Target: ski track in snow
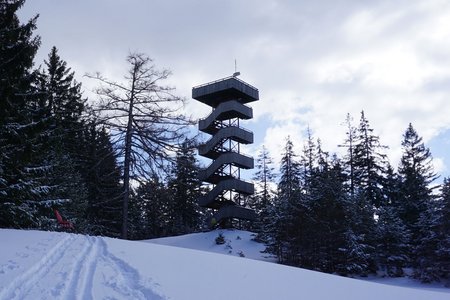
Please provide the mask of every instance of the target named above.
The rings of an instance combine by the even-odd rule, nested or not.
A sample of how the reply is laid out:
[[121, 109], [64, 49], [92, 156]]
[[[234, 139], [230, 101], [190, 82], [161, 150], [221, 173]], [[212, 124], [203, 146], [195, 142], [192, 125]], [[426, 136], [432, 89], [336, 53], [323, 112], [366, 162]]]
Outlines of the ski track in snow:
[[[30, 251], [45, 254], [37, 262], [22, 273], [0, 291], [0, 299], [81, 299], [86, 300], [95, 299], [95, 291], [98, 290], [104, 299], [164, 299], [142, 283], [142, 279], [137, 270], [132, 267], [124, 261], [112, 254], [108, 249], [107, 244], [103, 238], [71, 234], [68, 234], [58, 241], [59, 234], [47, 242], [55, 244], [52, 248], [40, 243], [40, 248], [34, 245], [25, 247]], [[18, 258], [23, 257], [23, 253], [16, 253]], [[14, 266], [17, 262], [12, 261], [10, 266]]]

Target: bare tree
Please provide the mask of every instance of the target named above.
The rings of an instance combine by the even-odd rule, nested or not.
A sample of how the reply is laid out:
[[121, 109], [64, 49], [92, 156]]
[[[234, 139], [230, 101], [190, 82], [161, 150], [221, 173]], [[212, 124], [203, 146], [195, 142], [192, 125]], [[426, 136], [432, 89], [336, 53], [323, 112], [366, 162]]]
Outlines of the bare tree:
[[138, 53], [132, 53], [127, 58], [130, 67], [123, 82], [116, 82], [105, 78], [98, 73], [94, 75], [85, 75], [99, 81], [101, 85], [95, 91], [100, 98], [95, 108], [103, 125], [109, 128], [113, 143], [120, 159], [119, 162], [123, 168], [123, 207], [122, 238], [127, 239], [128, 223], [128, 206], [130, 194], [130, 183], [134, 180], [140, 182], [161, 171], [174, 152], [185, 138], [186, 126], [193, 123], [179, 112], [185, 101], [174, 94], [174, 88], [169, 86], [161, 85], [161, 81], [167, 79], [172, 73], [167, 70], [158, 70], [148, 56]]

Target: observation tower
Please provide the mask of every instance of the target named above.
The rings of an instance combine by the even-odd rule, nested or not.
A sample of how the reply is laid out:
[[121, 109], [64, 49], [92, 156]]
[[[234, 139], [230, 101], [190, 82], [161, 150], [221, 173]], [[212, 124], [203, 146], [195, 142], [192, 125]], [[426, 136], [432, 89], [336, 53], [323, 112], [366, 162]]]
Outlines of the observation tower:
[[254, 220], [256, 216], [254, 211], [241, 205], [243, 197], [254, 193], [254, 185], [241, 179], [241, 169], [252, 169], [254, 165], [254, 158], [241, 153], [241, 144], [253, 144], [253, 133], [241, 127], [241, 120], [247, 120], [253, 117], [252, 108], [244, 104], [259, 100], [259, 94], [258, 89], [237, 78], [238, 72], [232, 76], [221, 79], [192, 88], [192, 98], [197, 100], [211, 107], [212, 111], [209, 116], [199, 121], [199, 130], [212, 136], [207, 142], [200, 145], [198, 149], [199, 155], [213, 160], [207, 168], [200, 170], [199, 179], [213, 186], [209, 193], [199, 199], [199, 206], [212, 208], [215, 212], [209, 223], [210, 228], [216, 225], [224, 227], [231, 224], [232, 219]]

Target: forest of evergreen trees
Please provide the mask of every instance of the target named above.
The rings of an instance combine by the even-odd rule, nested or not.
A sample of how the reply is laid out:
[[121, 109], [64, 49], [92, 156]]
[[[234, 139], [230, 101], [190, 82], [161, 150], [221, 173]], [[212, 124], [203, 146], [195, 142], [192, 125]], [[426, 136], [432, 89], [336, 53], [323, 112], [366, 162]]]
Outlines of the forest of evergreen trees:
[[247, 201], [257, 212], [260, 218], [253, 229], [258, 233], [258, 238], [267, 244], [267, 251], [275, 255], [281, 263], [334, 274], [366, 276], [378, 272], [386, 276], [395, 277], [410, 275], [424, 282], [443, 280], [450, 284], [450, 180], [446, 177], [440, 186], [432, 183], [437, 177], [433, 170], [431, 153], [410, 123], [401, 140], [402, 156], [397, 171], [391, 166], [378, 137], [373, 132], [365, 115], [361, 112], [359, 126], [353, 126], [351, 116], [347, 117], [346, 139], [341, 146], [346, 148], [346, 155], [341, 158], [323, 151], [320, 140], [315, 141], [310, 132], [301, 153], [295, 153], [292, 141], [287, 139], [282, 158], [278, 178], [274, 171], [269, 153], [263, 148], [257, 160], [257, 172], [254, 179], [259, 186], [258, 192]]
[[[171, 87], [162, 84], [171, 72], [157, 69], [146, 55], [135, 53], [128, 55], [128, 82], [114, 82], [98, 74], [88, 76], [99, 83], [98, 99], [86, 99], [82, 93], [82, 86], [74, 78], [74, 73], [53, 46], [44, 62], [34, 61], [41, 39], [33, 33], [37, 25], [37, 17], [22, 24], [16, 14], [26, 0], [0, 0], [0, 227], [51, 230], [60, 230], [52, 209], [58, 209], [65, 218], [74, 224], [76, 232], [133, 239], [145, 239], [201, 231], [209, 213], [198, 207], [197, 199], [204, 191], [196, 175], [199, 169], [194, 150], [197, 141], [188, 137], [188, 127], [194, 123], [179, 112], [184, 99], [175, 96]], [[310, 131], [301, 153], [295, 153], [293, 143], [287, 138], [279, 168], [276, 172], [270, 155], [264, 147], [258, 156], [253, 180], [256, 186], [256, 193], [245, 201], [258, 213], [258, 220], [252, 224], [242, 223], [243, 228], [255, 231], [259, 240], [267, 244], [267, 252], [276, 255], [280, 263], [341, 275], [366, 275], [377, 272], [393, 277], [411, 275], [424, 282], [450, 279], [450, 179], [445, 178], [440, 186], [435, 183], [437, 176], [432, 169], [432, 155], [411, 123], [407, 126], [401, 142], [402, 156], [398, 167], [391, 166], [379, 137], [375, 135], [365, 115], [362, 111], [359, 124], [355, 126], [350, 115], [346, 120], [346, 138], [341, 145], [347, 154], [342, 157], [326, 152]]]

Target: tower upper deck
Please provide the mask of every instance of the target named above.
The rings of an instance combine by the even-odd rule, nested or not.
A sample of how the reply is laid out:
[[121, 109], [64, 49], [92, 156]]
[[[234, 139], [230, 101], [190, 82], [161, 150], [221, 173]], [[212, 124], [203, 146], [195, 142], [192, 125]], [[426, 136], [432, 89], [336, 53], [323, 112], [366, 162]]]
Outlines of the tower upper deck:
[[197, 100], [212, 107], [217, 107], [222, 102], [232, 100], [236, 100], [242, 103], [246, 103], [259, 100], [259, 90], [234, 76], [231, 76], [201, 85], [192, 88], [192, 98]]

